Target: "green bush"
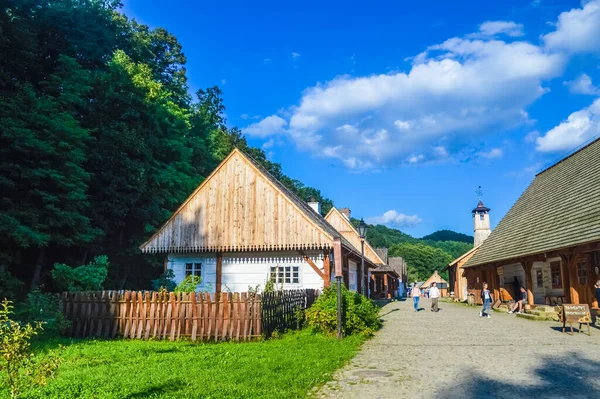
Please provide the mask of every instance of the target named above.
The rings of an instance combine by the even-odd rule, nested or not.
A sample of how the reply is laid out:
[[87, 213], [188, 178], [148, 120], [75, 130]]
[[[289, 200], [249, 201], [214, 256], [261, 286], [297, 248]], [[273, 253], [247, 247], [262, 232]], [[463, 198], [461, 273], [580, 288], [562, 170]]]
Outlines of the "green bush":
[[107, 277], [109, 264], [108, 257], [104, 256], [97, 256], [93, 261], [88, 264], [73, 268], [65, 264], [56, 263], [52, 272], [52, 277], [56, 285], [60, 290], [64, 290], [72, 292], [81, 291], [92, 291], [103, 290], [102, 285]]
[[10, 388], [11, 398], [16, 398], [25, 390], [45, 385], [49, 379], [53, 378], [61, 360], [58, 352], [55, 351], [42, 357], [35, 356], [31, 348], [30, 340], [41, 331], [43, 323], [39, 322], [34, 324], [23, 324], [11, 319], [12, 305], [7, 299], [0, 304], [0, 376], [4, 385]]
[[[370, 336], [381, 327], [382, 323], [379, 317], [379, 307], [372, 301], [359, 293], [350, 291], [342, 286], [342, 299], [343, 329], [344, 335], [361, 334], [366, 336]], [[337, 331], [337, 287], [333, 285], [331, 287], [325, 288], [323, 292], [312, 306], [306, 310], [306, 319], [308, 326], [327, 334], [335, 334]]]
[[175, 287], [174, 292], [177, 293], [192, 293], [196, 291], [197, 287], [201, 282], [201, 277], [191, 274], [186, 277], [180, 284]]
[[156, 279], [152, 281], [152, 286], [154, 291], [160, 291], [165, 290], [170, 292], [174, 291], [177, 285], [174, 280], [175, 276], [173, 269], [168, 269]]
[[59, 302], [58, 295], [49, 293], [45, 293], [36, 288], [28, 294], [26, 300], [18, 305], [18, 309], [16, 313], [18, 319], [24, 322], [36, 324], [40, 323], [44, 325], [43, 334], [46, 337], [58, 336], [66, 331], [70, 325], [70, 323], [59, 310]]

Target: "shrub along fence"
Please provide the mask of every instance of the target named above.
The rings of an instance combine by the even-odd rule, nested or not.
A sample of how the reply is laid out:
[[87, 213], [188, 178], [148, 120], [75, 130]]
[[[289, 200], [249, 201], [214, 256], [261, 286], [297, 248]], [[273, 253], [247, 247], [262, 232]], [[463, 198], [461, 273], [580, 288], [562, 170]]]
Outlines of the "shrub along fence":
[[304, 321], [304, 311], [314, 303], [318, 294], [317, 290], [311, 289], [296, 290], [276, 291], [268, 293], [263, 293], [261, 298], [262, 316], [262, 329], [264, 334], [269, 338], [274, 331], [282, 332], [288, 329], [300, 329]]
[[99, 291], [92, 292], [63, 293], [61, 300], [61, 310], [66, 318], [72, 323], [66, 334], [73, 337], [96, 337], [109, 338], [122, 337], [134, 339], [148, 339], [152, 338], [176, 340], [182, 337], [189, 337], [192, 341], [201, 340], [238, 340], [243, 341], [258, 338], [262, 335], [261, 304], [261, 294], [245, 293], [194, 293], [188, 294], [182, 293], [119, 291]]
[[121, 337], [133, 339], [166, 339], [175, 340], [185, 336], [194, 341], [224, 341], [228, 340], [245, 341], [259, 338], [263, 333], [269, 338], [273, 332], [299, 328], [304, 320], [303, 311], [314, 303], [317, 293], [315, 289], [282, 291], [262, 294], [248, 293], [177, 293], [138, 291], [103, 291], [63, 293], [61, 297], [60, 308], [65, 317], [71, 324], [66, 334], [72, 337], [91, 337], [110, 338]]

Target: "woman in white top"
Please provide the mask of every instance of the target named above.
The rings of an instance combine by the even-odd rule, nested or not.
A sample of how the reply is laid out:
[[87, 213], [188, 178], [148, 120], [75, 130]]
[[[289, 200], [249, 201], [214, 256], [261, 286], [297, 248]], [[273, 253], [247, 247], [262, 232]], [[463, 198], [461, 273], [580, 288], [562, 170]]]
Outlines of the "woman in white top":
[[411, 291], [411, 296], [413, 297], [414, 307], [414, 311], [417, 312], [419, 308], [418, 305], [419, 305], [419, 301], [421, 294], [421, 290], [417, 287], [417, 283], [415, 280], [413, 287]]

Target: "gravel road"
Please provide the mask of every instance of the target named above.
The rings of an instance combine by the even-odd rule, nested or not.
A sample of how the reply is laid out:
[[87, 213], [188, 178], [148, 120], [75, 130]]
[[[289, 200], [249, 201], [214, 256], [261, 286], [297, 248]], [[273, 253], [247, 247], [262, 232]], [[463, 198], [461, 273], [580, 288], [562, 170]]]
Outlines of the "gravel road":
[[592, 327], [591, 336], [576, 333], [572, 336], [561, 332], [561, 325], [556, 322], [526, 320], [507, 314], [494, 313], [490, 319], [478, 317], [479, 308], [468, 307], [464, 305], [440, 302], [440, 310], [437, 314], [430, 311], [430, 301], [422, 298], [420, 306], [424, 310], [413, 312], [412, 301], [392, 302], [382, 309], [384, 327], [364, 345], [360, 353], [344, 368], [338, 371], [334, 380], [312, 394], [318, 398], [558, 398], [600, 398], [600, 329]]

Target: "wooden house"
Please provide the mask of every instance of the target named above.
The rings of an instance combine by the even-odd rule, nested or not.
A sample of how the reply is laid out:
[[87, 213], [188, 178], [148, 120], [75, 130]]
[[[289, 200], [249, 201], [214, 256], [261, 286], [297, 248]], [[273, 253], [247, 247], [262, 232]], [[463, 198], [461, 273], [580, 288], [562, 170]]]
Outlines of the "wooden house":
[[[362, 280], [359, 276], [360, 272], [361, 258], [357, 258], [353, 255], [349, 253], [343, 260], [342, 264], [344, 279], [347, 283], [349, 289], [362, 292], [362, 284], [367, 284], [370, 274], [377, 268], [385, 263], [377, 253], [365, 239], [364, 244], [365, 268]], [[361, 245], [361, 239], [358, 232], [352, 224], [350, 220], [350, 208], [344, 208], [339, 210], [334, 207], [328, 213], [324, 219], [339, 232], [352, 246], [360, 251]]]
[[527, 288], [529, 305], [570, 303], [595, 305], [593, 286], [600, 276], [600, 140], [599, 138], [537, 174], [533, 181], [496, 227], [463, 266], [468, 288], [473, 291], [477, 300], [483, 282], [488, 282], [496, 297], [507, 300], [513, 297], [519, 285]]
[[352, 262], [360, 262], [360, 251], [319, 214], [318, 204], [314, 203], [310, 205], [285, 187], [257, 163], [236, 148], [202, 183], [174, 213], [167, 222], [152, 235], [140, 248], [145, 253], [165, 253], [165, 269], [173, 269], [176, 282], [180, 282], [188, 275], [193, 274], [201, 277], [202, 281], [197, 289], [218, 292], [223, 290], [247, 291], [249, 287], [263, 286], [269, 278], [285, 289], [308, 288], [320, 289], [330, 284], [332, 272], [329, 255], [333, 247], [334, 238], [341, 238], [342, 252], [346, 267]]
[[388, 248], [375, 248], [376, 252], [383, 263], [371, 271], [370, 286], [370, 297], [374, 299], [389, 299], [402, 296], [404, 292], [403, 281], [403, 277], [405, 280], [406, 270], [406, 264], [401, 257], [388, 257]]
[[432, 284], [435, 282], [438, 289], [440, 293], [440, 297], [448, 297], [448, 282], [439, 275], [436, 270], [427, 280], [420, 285], [420, 289], [427, 291], [431, 288]]
[[449, 280], [448, 289], [451, 296], [457, 301], [466, 301], [468, 295], [467, 284], [467, 280], [465, 276], [463, 267], [468, 260], [473, 256], [479, 247], [477, 246], [472, 249], [453, 261], [449, 265], [442, 269], [442, 271], [448, 270], [449, 276]]

